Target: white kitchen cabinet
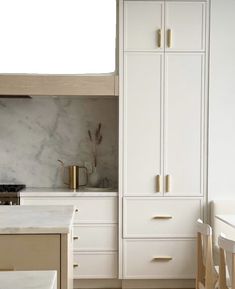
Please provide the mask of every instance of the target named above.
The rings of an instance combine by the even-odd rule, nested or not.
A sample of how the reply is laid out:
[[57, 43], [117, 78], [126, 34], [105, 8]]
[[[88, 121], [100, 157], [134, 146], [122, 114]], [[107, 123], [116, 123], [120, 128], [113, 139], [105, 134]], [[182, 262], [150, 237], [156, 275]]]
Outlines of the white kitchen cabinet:
[[[203, 217], [205, 182], [207, 131], [207, 101], [208, 27], [208, 1], [136, 1], [126, 0], [120, 10], [120, 27], [124, 34], [120, 40], [121, 45], [120, 52], [120, 117], [121, 121], [120, 130], [120, 170], [121, 174], [120, 189], [121, 194], [120, 199], [122, 218], [122, 244], [119, 248], [123, 251], [120, 259], [122, 263], [120, 276], [124, 279], [193, 279], [195, 271], [195, 260], [196, 220]], [[156, 257], [170, 257], [169, 260], [153, 259]], [[157, 47], [159, 43], [157, 36], [160, 36], [161, 47]], [[154, 14], [159, 15], [154, 23]]]
[[205, 2], [192, 1], [188, 2], [184, 1], [165, 1], [165, 35], [166, 39], [165, 44], [165, 49], [168, 51], [203, 51], [205, 48], [205, 26], [206, 4]]
[[143, 51], [154, 50], [159, 51], [164, 50], [164, 41], [162, 31], [164, 27], [164, 2], [158, 1], [147, 1], [149, 2], [141, 1], [127, 1], [123, 4], [125, 5], [124, 16], [125, 21], [124, 44], [124, 49], [130, 51]]
[[125, 117], [125, 146], [126, 152], [125, 161], [125, 173], [124, 177], [126, 190], [125, 192], [129, 195], [157, 194], [160, 195], [162, 193], [159, 182], [161, 181], [156, 177], [161, 175], [161, 112], [162, 86], [162, 80], [163, 54], [137, 52], [139, 53], [125, 53], [124, 66], [124, 84], [125, 106], [124, 119]]
[[74, 244], [73, 243], [74, 250], [81, 251], [117, 251], [117, 224], [77, 224], [73, 226]]
[[203, 122], [204, 96], [204, 55], [200, 54], [173, 54], [168, 53], [165, 58], [165, 86], [164, 119], [164, 134], [165, 138], [164, 143], [165, 153], [164, 158], [165, 162], [164, 167], [164, 176], [168, 178], [169, 186], [165, 188], [165, 195], [194, 196], [203, 195], [202, 186], [202, 168]]
[[197, 219], [202, 217], [202, 202], [200, 199], [176, 198], [154, 198], [132, 197], [127, 197], [124, 199], [123, 212], [125, 221], [123, 225], [123, 234], [125, 238], [196, 238], [196, 227], [192, 225], [196, 223]]
[[196, 242], [192, 239], [179, 240], [175, 239], [170, 240], [166, 239], [158, 240], [130, 240], [124, 240], [124, 278], [129, 279], [193, 279], [195, 274], [195, 266], [194, 257], [196, 249]]
[[74, 266], [75, 264], [74, 273], [74, 278], [81, 279], [112, 279], [117, 278], [117, 252], [78, 252], [74, 253]]
[[[124, 50], [123, 56], [124, 60], [123, 71], [123, 88], [124, 160], [123, 164], [124, 174], [124, 195], [162, 196], [162, 194], [170, 196], [203, 196], [203, 154], [205, 118], [204, 112], [205, 94], [205, 52], [191, 52], [200, 50], [204, 44], [198, 48], [198, 41], [192, 42], [182, 28], [183, 37], [180, 33], [179, 27], [195, 30], [196, 39], [199, 29], [204, 36], [205, 26], [205, 7], [206, 3], [173, 1], [160, 3], [156, 1], [125, 1], [124, 6], [124, 48], [126, 39], [132, 37], [128, 34], [139, 35], [139, 31], [148, 30], [151, 23], [147, 18], [150, 7], [154, 10], [154, 4], [164, 5], [168, 11], [166, 21], [176, 27], [177, 34], [180, 34], [178, 48], [183, 47], [177, 53], [172, 51], [154, 52], [150, 51], [140, 52]], [[132, 21], [135, 17], [146, 20], [136, 25]], [[194, 7], [196, 15], [201, 11], [203, 16], [196, 18], [191, 16]], [[189, 10], [189, 15], [183, 17], [179, 16], [181, 10], [184, 15]], [[142, 8], [142, 17], [135, 15]], [[186, 46], [185, 42], [190, 42], [190, 46]], [[135, 43], [143, 43], [136, 40]], [[137, 25], [142, 25], [140, 29]]]
[[74, 262], [73, 273], [74, 279], [112, 279], [117, 278], [117, 224], [117, 198], [114, 193], [100, 193], [78, 193], [69, 191], [64, 193], [52, 192], [48, 192], [44, 189], [31, 192], [28, 188], [28, 192], [22, 193], [20, 201], [21, 205], [74, 205], [75, 211], [73, 230], [73, 258]]
[[127, 51], [183, 51], [204, 51], [205, 47], [205, 31], [206, 3], [197, 1], [137, 1], [124, 1], [124, 20], [125, 24], [124, 29], [124, 50]]

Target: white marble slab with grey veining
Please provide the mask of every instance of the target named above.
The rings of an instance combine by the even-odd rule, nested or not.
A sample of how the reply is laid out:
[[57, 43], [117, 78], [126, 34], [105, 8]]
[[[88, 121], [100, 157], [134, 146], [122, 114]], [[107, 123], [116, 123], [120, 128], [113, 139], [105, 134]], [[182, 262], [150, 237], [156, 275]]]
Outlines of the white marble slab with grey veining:
[[[81, 166], [92, 162], [92, 156], [91, 145], [87, 132], [89, 128], [93, 133], [100, 121], [102, 124], [102, 130], [103, 140], [98, 149], [98, 165], [97, 169], [101, 179], [107, 178], [113, 187], [117, 186], [118, 178], [118, 102], [117, 98], [89, 98], [75, 97], [65, 98], [40, 97], [31, 99], [0, 99], [0, 183], [23, 183], [30, 187], [66, 187], [63, 181], [61, 166], [56, 160], [61, 159], [67, 165], [76, 164]], [[84, 183], [85, 178], [82, 170], [81, 175], [81, 183]]]
[[0, 289], [56, 289], [56, 277], [57, 275], [56, 271], [9, 271], [7, 272], [0, 272]]
[[73, 221], [74, 215], [74, 206], [65, 205], [55, 206], [51, 206], [0, 206], [0, 234], [61, 234], [66, 234], [71, 232], [72, 228]]
[[109, 188], [111, 189], [104, 189], [100, 188], [96, 189], [95, 188], [83, 187], [85, 188], [81, 188], [78, 190], [71, 190], [67, 188], [27, 188], [22, 191], [19, 193], [20, 197], [105, 197], [107, 196], [114, 197], [118, 196], [117, 189]]

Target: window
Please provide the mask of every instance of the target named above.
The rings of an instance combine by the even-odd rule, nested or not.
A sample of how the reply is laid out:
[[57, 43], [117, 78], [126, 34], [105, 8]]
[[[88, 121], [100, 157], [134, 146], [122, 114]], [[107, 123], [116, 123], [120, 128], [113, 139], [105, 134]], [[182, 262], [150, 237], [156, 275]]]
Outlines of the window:
[[115, 48], [116, 26], [116, 0], [0, 0], [0, 19], [1, 35], [0, 58], [0, 74], [8, 73], [51, 74], [74, 74], [97, 73], [105, 73], [114, 72], [115, 68]]

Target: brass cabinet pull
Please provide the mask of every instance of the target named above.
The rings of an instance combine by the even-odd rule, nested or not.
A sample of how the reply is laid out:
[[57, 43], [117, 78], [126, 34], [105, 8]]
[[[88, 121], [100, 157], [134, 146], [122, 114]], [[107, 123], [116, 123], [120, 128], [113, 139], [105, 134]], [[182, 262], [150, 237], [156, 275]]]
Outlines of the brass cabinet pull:
[[0, 272], [13, 271], [15, 270], [12, 268], [8, 268], [6, 269], [0, 269]]
[[155, 257], [154, 256], [153, 261], [159, 262], [162, 262], [171, 261], [173, 258], [169, 256], [157, 256], [159, 257]]
[[161, 192], [161, 176], [159, 175], [157, 175], [156, 180], [156, 192]]
[[73, 264], [74, 269], [75, 268], [79, 267], [79, 265], [77, 264]]
[[167, 175], [166, 178], [166, 191], [167, 193], [170, 192], [170, 175]]
[[157, 44], [158, 48], [161, 48], [162, 46], [162, 31], [163, 30], [159, 29], [157, 31]]
[[153, 219], [162, 220], [168, 220], [174, 218], [172, 216], [168, 215], [156, 215], [158, 216], [154, 216]]
[[167, 44], [168, 48], [171, 48], [172, 46], [172, 31], [173, 30], [169, 29], [167, 31]]
[[76, 240], [80, 239], [76, 236], [72, 238], [74, 239], [72, 240]]

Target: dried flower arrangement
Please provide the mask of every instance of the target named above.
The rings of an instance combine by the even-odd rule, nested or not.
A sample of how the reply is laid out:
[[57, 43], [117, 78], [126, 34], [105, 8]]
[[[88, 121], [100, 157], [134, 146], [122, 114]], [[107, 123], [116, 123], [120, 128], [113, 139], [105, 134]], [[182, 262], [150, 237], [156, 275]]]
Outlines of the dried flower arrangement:
[[99, 123], [97, 129], [96, 128], [95, 132], [93, 136], [90, 130], [88, 130], [88, 134], [89, 138], [92, 148], [92, 155], [93, 157], [94, 167], [97, 167], [97, 147], [102, 143], [103, 137], [101, 133], [101, 123]]

